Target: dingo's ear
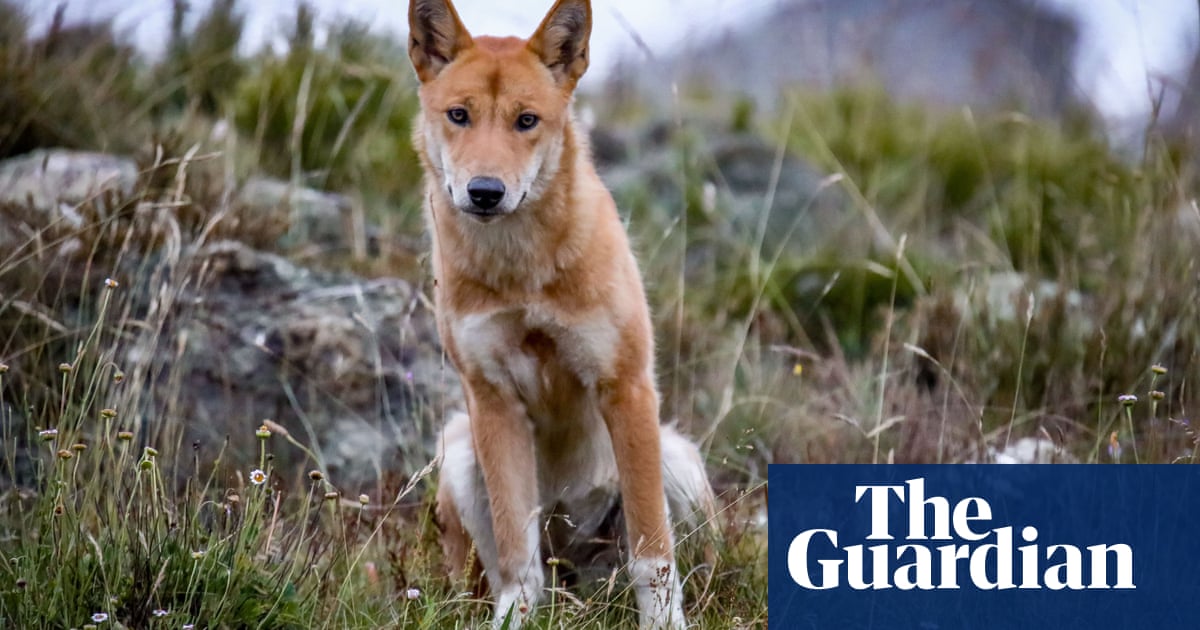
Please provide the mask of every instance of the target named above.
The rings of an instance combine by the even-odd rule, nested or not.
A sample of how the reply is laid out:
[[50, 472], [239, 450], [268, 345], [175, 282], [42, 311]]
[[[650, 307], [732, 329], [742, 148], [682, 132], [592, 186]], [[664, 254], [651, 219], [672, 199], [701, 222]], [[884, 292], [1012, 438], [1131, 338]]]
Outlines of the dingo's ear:
[[473, 46], [472, 38], [462, 23], [450, 0], [410, 0], [409, 13], [409, 54], [420, 81], [426, 82], [432, 79], [462, 51]]
[[568, 90], [572, 89], [588, 67], [588, 43], [591, 27], [591, 12], [589, 0], [558, 0], [529, 41], [529, 47], [551, 71], [559, 84]]

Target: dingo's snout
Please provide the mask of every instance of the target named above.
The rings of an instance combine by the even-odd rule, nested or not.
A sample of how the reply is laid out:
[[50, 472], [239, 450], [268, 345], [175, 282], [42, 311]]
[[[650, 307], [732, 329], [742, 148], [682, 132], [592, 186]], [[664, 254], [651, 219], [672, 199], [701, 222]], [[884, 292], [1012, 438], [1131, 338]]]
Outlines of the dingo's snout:
[[483, 176], [476, 176], [471, 179], [467, 185], [467, 191], [472, 205], [465, 211], [475, 214], [481, 214], [490, 215], [500, 213], [496, 208], [504, 198], [506, 191], [504, 183], [499, 178]]

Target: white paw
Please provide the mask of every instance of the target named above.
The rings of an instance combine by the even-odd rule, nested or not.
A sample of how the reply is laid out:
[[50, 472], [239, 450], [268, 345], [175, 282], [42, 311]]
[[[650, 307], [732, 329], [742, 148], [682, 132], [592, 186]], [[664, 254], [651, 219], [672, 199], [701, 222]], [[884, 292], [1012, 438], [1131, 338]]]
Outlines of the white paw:
[[681, 629], [687, 627], [682, 607], [682, 592], [674, 562], [668, 560], [643, 558], [635, 560], [630, 564], [630, 572], [634, 587], [639, 613], [639, 627], [644, 630]]
[[517, 584], [502, 588], [496, 601], [495, 613], [493, 619], [493, 628], [503, 628], [507, 620], [509, 630], [515, 630], [521, 627], [532, 612], [537, 600], [537, 589], [530, 586], [524, 586]]

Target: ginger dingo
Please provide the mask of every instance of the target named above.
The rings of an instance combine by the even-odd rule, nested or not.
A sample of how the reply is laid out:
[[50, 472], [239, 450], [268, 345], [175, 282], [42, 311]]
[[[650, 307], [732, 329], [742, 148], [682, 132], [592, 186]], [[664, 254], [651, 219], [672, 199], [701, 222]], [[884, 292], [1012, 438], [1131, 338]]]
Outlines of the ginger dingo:
[[473, 548], [495, 601], [494, 625], [520, 626], [540, 598], [544, 580], [541, 544], [551, 516], [559, 517], [555, 556], [594, 539], [619, 502], [624, 516], [630, 575], [643, 628], [679, 628], [685, 626], [668, 509], [679, 519], [711, 517], [712, 494], [697, 447], [669, 427], [660, 426], [651, 323], [640, 274], [611, 196], [594, 171], [585, 137], [577, 130], [571, 111], [574, 88], [588, 66], [591, 9], [588, 0], [558, 0], [529, 40], [470, 36], [449, 0], [409, 0], [410, 56], [420, 82], [421, 106], [413, 138], [425, 172], [425, 214], [431, 236], [437, 322], [443, 345], [462, 377], [469, 413], [452, 416], [443, 432], [437, 512], [448, 562], [456, 573], [468, 572]]

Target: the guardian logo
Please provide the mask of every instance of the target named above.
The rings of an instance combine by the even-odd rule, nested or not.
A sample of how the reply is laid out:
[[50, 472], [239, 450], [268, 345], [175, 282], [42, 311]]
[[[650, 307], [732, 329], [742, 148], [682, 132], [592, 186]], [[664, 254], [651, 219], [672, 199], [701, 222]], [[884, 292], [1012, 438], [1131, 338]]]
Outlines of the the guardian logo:
[[[792, 581], [803, 589], [826, 590], [846, 586], [855, 590], [950, 590], [971, 587], [983, 590], [1079, 590], [1136, 589], [1133, 579], [1134, 549], [1125, 543], [1097, 543], [1082, 548], [1068, 544], [1044, 544], [1035, 524], [993, 524], [992, 507], [984, 497], [969, 497], [953, 503], [944, 496], [926, 496], [925, 477], [894, 485], [855, 485], [855, 508], [869, 510], [870, 532], [842, 532], [832, 529], [807, 529], [792, 538], [786, 552], [786, 567]], [[907, 512], [907, 523], [896, 523], [888, 514], [900, 504]], [[880, 543], [841, 545], [838, 541], [863, 537]]]

